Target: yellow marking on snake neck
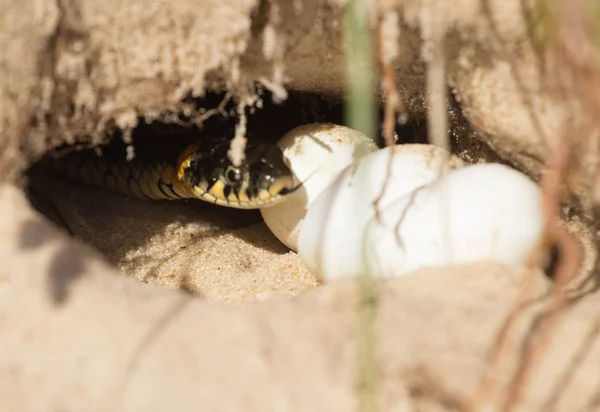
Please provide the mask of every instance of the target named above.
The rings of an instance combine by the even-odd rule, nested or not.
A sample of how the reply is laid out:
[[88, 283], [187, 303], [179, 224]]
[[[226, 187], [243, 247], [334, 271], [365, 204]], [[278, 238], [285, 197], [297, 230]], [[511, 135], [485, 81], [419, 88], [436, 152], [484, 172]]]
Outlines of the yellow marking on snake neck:
[[185, 170], [190, 166], [193, 153], [197, 150], [197, 144], [192, 144], [185, 148], [180, 155], [177, 160], [177, 179], [182, 182], [184, 181]]
[[170, 168], [165, 171], [165, 178], [169, 181], [172, 186], [174, 192], [179, 196], [183, 198], [191, 198], [195, 197], [194, 193], [188, 187], [183, 184], [179, 177], [179, 170], [175, 170]]

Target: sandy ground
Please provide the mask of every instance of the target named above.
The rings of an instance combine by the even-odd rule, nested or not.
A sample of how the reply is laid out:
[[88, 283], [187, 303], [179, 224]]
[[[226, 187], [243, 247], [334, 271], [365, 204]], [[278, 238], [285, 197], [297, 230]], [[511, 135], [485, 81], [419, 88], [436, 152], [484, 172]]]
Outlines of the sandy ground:
[[36, 181], [35, 189], [49, 214], [71, 234], [99, 250], [116, 266], [128, 274], [143, 282], [148, 282], [172, 289], [182, 287], [210, 301], [240, 302], [264, 299], [275, 296], [293, 296], [300, 292], [316, 287], [316, 279], [304, 267], [298, 256], [280, 243], [263, 223], [259, 212], [243, 211], [211, 206], [201, 201], [143, 201], [110, 194], [48, 176]]
[[[255, 80], [278, 96], [288, 89], [340, 98], [344, 87], [340, 2], [231, 0], [141, 1], [89, 1], [0, 0], [0, 170], [4, 179], [0, 186], [0, 405], [2, 411], [188, 411], [345, 411], [354, 410], [361, 394], [354, 381], [361, 333], [357, 333], [356, 291], [351, 281], [319, 285], [298, 259], [271, 235], [257, 214], [211, 208], [200, 202], [148, 203], [108, 195], [46, 177], [36, 181], [36, 206], [63, 228], [62, 232], [33, 207], [23, 191], [22, 172], [39, 154], [77, 138], [96, 143], [106, 140], [106, 128], [134, 126], [139, 115], [163, 119], [169, 111], [197, 114], [182, 97], [222, 86], [244, 104], [253, 101]], [[516, 411], [594, 411], [600, 409], [600, 354], [596, 235], [591, 214], [598, 157], [598, 134], [583, 138], [587, 100], [586, 86], [574, 81], [567, 97], [557, 86], [560, 79], [543, 77], [519, 0], [459, 0], [432, 14], [429, 1], [379, 1], [378, 14], [385, 22], [383, 60], [390, 58], [407, 120], [422, 121], [426, 113], [425, 66], [430, 54], [431, 17], [443, 16], [446, 24], [447, 82], [464, 118], [452, 133], [455, 150], [469, 161], [499, 156], [537, 179], [556, 146], [578, 142], [569, 189], [579, 196], [570, 204], [568, 228], [585, 247], [581, 275], [571, 286], [565, 309], [557, 319], [550, 339], [541, 342], [552, 284], [539, 270], [512, 271], [492, 263], [419, 271], [403, 278], [379, 282], [375, 348], [377, 385], [375, 393], [382, 411], [464, 411], [480, 393], [477, 410], [504, 411], [506, 399], [515, 399]], [[560, 14], [572, 20], [560, 37], [576, 63], [589, 68], [595, 61], [572, 13]], [[502, 328], [518, 296], [526, 302], [508, 333]], [[530, 374], [520, 369], [532, 359], [529, 350], [544, 345]], [[279, 133], [280, 111], [262, 125]]]
[[[4, 410], [118, 410], [125, 411], [192, 410], [257, 411], [352, 410], [357, 399], [353, 384], [356, 345], [356, 292], [352, 282], [338, 282], [316, 288], [291, 299], [278, 298], [237, 307], [208, 302], [176, 291], [165, 291], [122, 276], [92, 249], [74, 243], [33, 212], [19, 190], [5, 186], [0, 189], [2, 236], [1, 259], [12, 262], [11, 271], [0, 271], [0, 330], [4, 331], [0, 356], [0, 393]], [[531, 280], [527, 301], [505, 348], [503, 366], [494, 373], [487, 403], [497, 406], [534, 325], [547, 306], [550, 283], [541, 272], [514, 272], [484, 261], [478, 265], [423, 271], [379, 284], [376, 351], [379, 382], [378, 399], [383, 410], [455, 410], [470, 399], [492, 354], [498, 330], [527, 278]], [[600, 381], [596, 366], [600, 360], [597, 295], [592, 282], [575, 291], [548, 350], [522, 398], [518, 411], [545, 410], [597, 410]], [[302, 279], [289, 281], [299, 287]]]

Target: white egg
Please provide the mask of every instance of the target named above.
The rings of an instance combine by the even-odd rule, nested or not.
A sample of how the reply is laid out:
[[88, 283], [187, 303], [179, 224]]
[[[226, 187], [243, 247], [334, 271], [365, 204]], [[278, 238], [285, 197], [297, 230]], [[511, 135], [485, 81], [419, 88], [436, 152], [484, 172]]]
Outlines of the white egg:
[[300, 256], [311, 271], [322, 280], [357, 275], [366, 271], [363, 253], [364, 230], [368, 222], [375, 214], [377, 210], [382, 210], [391, 203], [406, 194], [437, 179], [443, 171], [463, 166], [463, 162], [437, 146], [420, 144], [412, 144], [387, 147], [365, 157], [356, 164], [345, 169], [331, 185], [311, 206], [305, 218], [298, 242], [298, 251]]
[[[368, 271], [377, 276], [399, 276], [419, 268], [491, 260], [514, 266], [523, 265], [541, 240], [544, 224], [542, 212], [542, 194], [538, 186], [525, 175], [509, 167], [498, 164], [479, 164], [452, 171], [437, 181], [404, 196], [384, 209], [377, 218], [371, 219], [364, 234], [364, 256]], [[333, 250], [322, 253], [337, 253]]]
[[262, 217], [269, 228], [277, 238], [291, 249], [297, 252], [297, 239], [307, 210], [312, 203], [333, 181], [342, 170], [352, 163], [377, 150], [377, 146], [370, 138], [355, 130], [340, 125], [315, 123], [301, 126], [287, 132], [277, 144], [282, 149], [287, 162], [297, 179], [304, 184], [285, 201], [278, 204], [261, 209]]

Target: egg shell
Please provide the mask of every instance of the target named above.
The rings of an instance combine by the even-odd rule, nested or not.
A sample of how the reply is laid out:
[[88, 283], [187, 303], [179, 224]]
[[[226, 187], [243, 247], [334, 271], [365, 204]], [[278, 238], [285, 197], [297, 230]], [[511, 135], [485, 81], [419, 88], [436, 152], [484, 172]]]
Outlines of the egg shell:
[[433, 267], [489, 260], [512, 266], [523, 265], [541, 241], [544, 225], [541, 190], [529, 177], [509, 167], [499, 164], [480, 164], [453, 171], [437, 181], [406, 195], [382, 210], [378, 218], [373, 218], [367, 226], [364, 237], [364, 255], [368, 270], [372, 275], [388, 277], [403, 275], [421, 267]]
[[312, 203], [332, 182], [343, 169], [364, 156], [377, 150], [377, 146], [370, 138], [355, 130], [344, 126], [325, 123], [316, 123], [297, 127], [284, 135], [277, 144], [282, 150], [288, 165], [294, 173], [296, 177], [303, 185], [285, 201], [261, 209], [262, 216], [266, 224], [278, 239], [292, 250], [297, 251], [297, 239], [307, 210]]
[[387, 147], [365, 157], [356, 164], [345, 169], [331, 185], [311, 206], [306, 216], [298, 241], [298, 252], [308, 268], [322, 281], [333, 278], [358, 275], [366, 271], [363, 255], [363, 240], [365, 227], [375, 213], [416, 188], [427, 184], [438, 178], [443, 171], [463, 166], [463, 162], [446, 151], [434, 145], [418, 144], [408, 144]]

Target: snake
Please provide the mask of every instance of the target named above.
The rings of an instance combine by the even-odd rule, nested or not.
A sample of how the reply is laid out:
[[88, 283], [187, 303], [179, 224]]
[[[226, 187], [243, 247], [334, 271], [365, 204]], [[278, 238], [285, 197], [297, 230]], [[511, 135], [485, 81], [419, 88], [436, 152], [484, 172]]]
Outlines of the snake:
[[108, 153], [101, 155], [94, 149], [64, 151], [50, 156], [43, 161], [43, 166], [54, 174], [72, 181], [126, 196], [146, 200], [168, 200], [197, 199], [221, 206], [240, 209], [259, 209], [280, 203], [301, 186], [286, 163], [283, 152], [276, 144], [248, 139], [246, 143], [245, 155], [240, 165], [235, 165], [228, 156], [231, 140], [224, 138], [206, 142], [193, 142], [180, 149], [170, 150], [167, 144], [149, 156], [137, 155], [131, 160]]

